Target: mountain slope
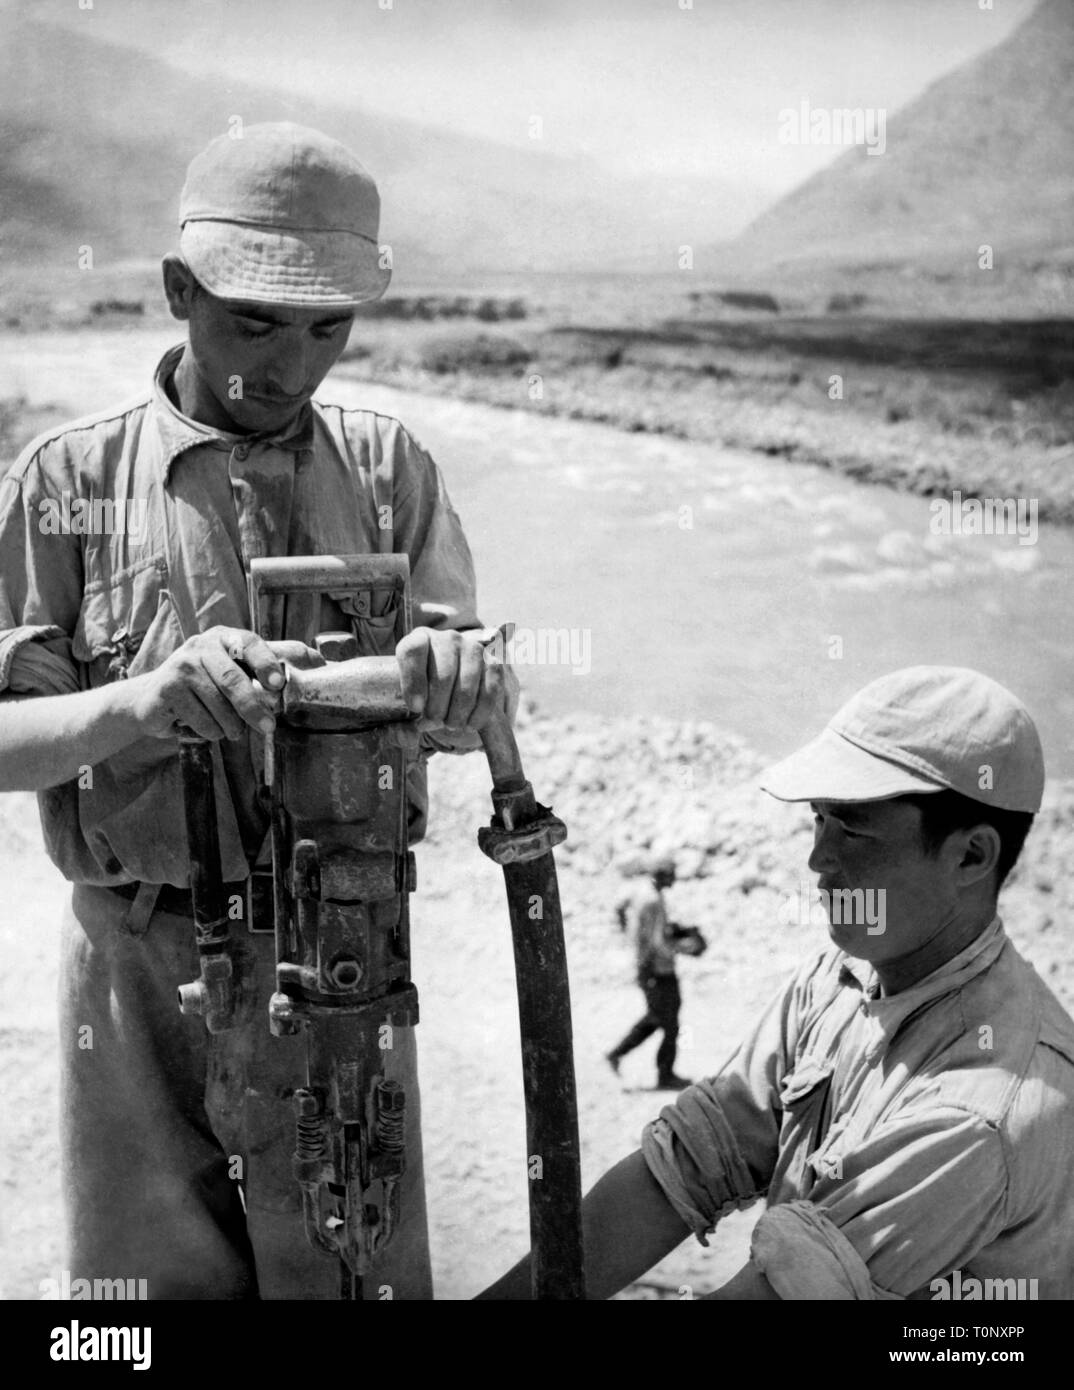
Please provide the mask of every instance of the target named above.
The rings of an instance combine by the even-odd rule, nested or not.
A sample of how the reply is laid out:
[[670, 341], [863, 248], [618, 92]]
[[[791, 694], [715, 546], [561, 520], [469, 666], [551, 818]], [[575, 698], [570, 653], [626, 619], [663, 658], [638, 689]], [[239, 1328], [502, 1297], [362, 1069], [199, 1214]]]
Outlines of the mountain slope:
[[877, 157], [856, 146], [766, 211], [735, 242], [736, 253], [758, 264], [834, 261], [846, 264], [954, 257], [976, 261], [977, 246], [991, 243], [998, 256], [1047, 257], [1074, 243], [1074, 0], [1045, 0], [1007, 40], [937, 82], [887, 120], [886, 151]]
[[382, 239], [393, 245], [398, 276], [559, 269], [607, 270], [637, 268], [674, 270], [676, 247], [737, 232], [765, 200], [747, 188], [669, 181], [667, 186], [616, 179], [593, 164], [505, 146], [417, 123], [385, 118], [344, 104], [299, 101], [268, 89], [193, 77], [143, 53], [29, 19], [21, 11], [0, 10], [0, 227], [6, 267], [73, 266], [79, 245], [91, 244], [98, 266], [157, 256], [174, 243], [177, 200], [187, 162], [236, 115], [246, 123], [285, 118], [322, 128], [351, 146], [379, 181], [383, 205]]

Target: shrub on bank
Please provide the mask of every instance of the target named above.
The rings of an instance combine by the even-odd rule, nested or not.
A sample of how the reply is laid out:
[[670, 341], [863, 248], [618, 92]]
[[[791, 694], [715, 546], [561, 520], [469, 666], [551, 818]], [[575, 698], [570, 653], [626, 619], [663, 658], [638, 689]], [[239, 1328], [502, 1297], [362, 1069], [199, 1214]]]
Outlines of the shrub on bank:
[[418, 350], [418, 364], [423, 370], [439, 374], [460, 371], [498, 371], [523, 365], [529, 362], [533, 354], [523, 343], [505, 334], [456, 331], [431, 334], [422, 341]]

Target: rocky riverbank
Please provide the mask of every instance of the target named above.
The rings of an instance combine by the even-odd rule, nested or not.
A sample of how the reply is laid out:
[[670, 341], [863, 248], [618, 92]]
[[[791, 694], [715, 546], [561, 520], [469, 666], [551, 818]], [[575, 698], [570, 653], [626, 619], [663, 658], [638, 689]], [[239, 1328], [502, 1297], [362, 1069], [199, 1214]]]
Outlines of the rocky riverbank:
[[1074, 420], [1069, 383], [1074, 367], [1069, 320], [989, 321], [834, 314], [709, 316], [696, 304], [690, 316], [631, 324], [548, 324], [440, 328], [414, 323], [357, 323], [340, 370], [392, 386], [558, 416], [603, 422], [631, 432], [672, 436], [825, 467], [852, 478], [924, 496], [1031, 497], [1042, 520], [1074, 522], [1074, 489], [1070, 467]]

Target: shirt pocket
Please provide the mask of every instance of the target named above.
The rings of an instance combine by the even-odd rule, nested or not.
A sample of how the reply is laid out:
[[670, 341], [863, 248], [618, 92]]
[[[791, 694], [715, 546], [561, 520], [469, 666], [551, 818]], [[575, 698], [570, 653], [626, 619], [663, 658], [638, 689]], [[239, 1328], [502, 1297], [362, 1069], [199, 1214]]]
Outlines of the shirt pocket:
[[[397, 631], [398, 609], [385, 594], [351, 593], [330, 593], [329, 598], [342, 613], [344, 622], [357, 638], [359, 655], [364, 656], [375, 655], [382, 656], [393, 655], [401, 633]], [[390, 605], [386, 612], [377, 613], [370, 610], [383, 606], [386, 602]]]
[[161, 663], [184, 640], [167, 589], [167, 568], [163, 556], [149, 556], [101, 581], [91, 581], [86, 588], [72, 640], [73, 658], [86, 666], [90, 687], [136, 675]]
[[784, 1178], [800, 1197], [806, 1197], [817, 1176], [808, 1160], [823, 1140], [833, 1072], [833, 1065], [807, 1056], [799, 1059], [791, 1072], [784, 1077], [780, 1091], [780, 1101], [783, 1114], [780, 1137], [780, 1151], [787, 1155]]

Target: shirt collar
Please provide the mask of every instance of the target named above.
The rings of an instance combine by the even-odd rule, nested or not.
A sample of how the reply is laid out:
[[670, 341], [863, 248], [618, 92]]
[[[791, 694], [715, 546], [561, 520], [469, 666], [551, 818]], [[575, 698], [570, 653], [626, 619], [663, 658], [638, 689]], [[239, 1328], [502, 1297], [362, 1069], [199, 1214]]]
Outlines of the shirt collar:
[[167, 351], [157, 366], [154, 376], [152, 396], [153, 412], [163, 446], [162, 464], [165, 485], [168, 481], [172, 463], [179, 455], [192, 448], [206, 445], [223, 449], [263, 447], [272, 447], [298, 452], [312, 449], [314, 438], [314, 418], [312, 405], [308, 403], [285, 430], [275, 434], [241, 435], [220, 430], [184, 416], [172, 402], [166, 390], [166, 383], [172, 375], [184, 351], [185, 344], [180, 343]]
[[884, 997], [879, 996], [879, 982], [875, 969], [866, 962], [844, 956], [839, 977], [846, 983], [858, 986], [862, 993], [861, 1010], [875, 1022], [885, 1041], [889, 1041], [909, 1016], [927, 1003], [941, 995], [960, 988], [992, 965], [1008, 942], [1001, 919], [997, 914], [979, 936], [960, 952], [909, 989]]

